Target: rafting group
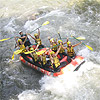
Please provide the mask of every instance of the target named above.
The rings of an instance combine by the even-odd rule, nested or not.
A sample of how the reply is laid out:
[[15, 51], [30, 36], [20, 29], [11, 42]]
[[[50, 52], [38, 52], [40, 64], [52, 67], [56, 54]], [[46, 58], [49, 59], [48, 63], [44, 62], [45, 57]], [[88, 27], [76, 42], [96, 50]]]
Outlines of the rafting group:
[[[80, 42], [74, 45], [72, 45], [68, 38], [66, 38], [66, 42], [63, 43], [63, 41], [61, 39], [59, 40], [52, 38], [48, 37], [48, 41], [50, 42], [50, 47], [48, 48], [47, 46], [47, 48], [43, 45], [41, 40], [40, 37], [40, 31], [38, 28], [38, 33], [35, 33], [33, 37], [30, 33], [24, 34], [22, 33], [24, 32], [19, 32], [20, 36], [21, 37], [16, 36], [18, 37], [15, 37], [16, 42], [18, 47], [20, 48], [21, 52], [20, 51], [21, 56], [25, 57], [25, 55], [27, 55], [31, 57], [33, 62], [33, 64], [35, 64], [37, 66], [41, 65], [39, 66], [42, 67], [44, 69], [45, 69], [49, 66], [52, 66], [53, 71], [56, 72], [60, 70], [60, 68], [59, 70], [60, 66], [62, 66], [63, 63], [60, 63], [60, 59], [61, 61], [66, 55], [67, 57], [67, 62], [68, 62], [67, 64], [71, 62], [71, 60], [75, 58], [76, 54], [74, 50], [74, 46], [75, 47], [82, 43], [83, 42]], [[31, 43], [28, 37], [29, 36], [33, 39], [34, 39], [35, 42], [34, 45]], [[63, 45], [67, 44], [67, 47]], [[44, 51], [43, 48], [46, 48]], [[67, 49], [67, 53], [66, 51]]]

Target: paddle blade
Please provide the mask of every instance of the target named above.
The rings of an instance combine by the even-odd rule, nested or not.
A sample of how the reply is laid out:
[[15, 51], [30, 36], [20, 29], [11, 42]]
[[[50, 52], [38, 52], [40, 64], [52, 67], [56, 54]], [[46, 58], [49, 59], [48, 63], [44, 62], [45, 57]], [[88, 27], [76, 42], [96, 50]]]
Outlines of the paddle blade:
[[17, 54], [16, 55], [22, 52], [22, 50], [17, 50], [13, 52], [15, 53], [13, 54]]
[[93, 50], [93, 48], [87, 45], [85, 46], [90, 49], [92, 52]]
[[0, 41], [4, 41], [9, 39], [11, 38], [8, 38], [4, 39], [0, 40]]
[[49, 21], [47, 21], [43, 23], [42, 26], [49, 24]]
[[85, 37], [78, 37], [75, 39], [81, 40], [85, 40]]
[[27, 51], [29, 52], [24, 52], [25, 54], [29, 54], [33, 52], [34, 51]]
[[38, 52], [35, 53], [38, 55], [44, 54], [43, 53], [47, 50], [42, 50]]
[[14, 59], [14, 54], [13, 52], [12, 59], [13, 61]]

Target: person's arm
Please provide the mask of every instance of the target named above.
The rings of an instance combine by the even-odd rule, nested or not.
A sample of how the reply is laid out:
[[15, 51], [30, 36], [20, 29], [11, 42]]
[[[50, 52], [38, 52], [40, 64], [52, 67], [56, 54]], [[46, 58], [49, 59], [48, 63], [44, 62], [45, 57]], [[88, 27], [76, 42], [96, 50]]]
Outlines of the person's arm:
[[40, 38], [40, 31], [38, 27], [38, 34]]
[[37, 50], [39, 46], [39, 45], [38, 43], [35, 50]]
[[18, 37], [15, 37], [15, 40], [18, 47], [19, 45], [19, 44], [16, 38]]
[[25, 44], [26, 40], [27, 40], [27, 36], [26, 35], [24, 42], [21, 44]]
[[68, 44], [66, 43], [70, 40], [67, 38], [66, 42], [62, 43], [64, 44]]
[[50, 43], [50, 36], [48, 36], [48, 39]]
[[20, 37], [18, 38], [23, 39], [27, 37], [27, 34], [26, 36]]
[[60, 46], [55, 54], [55, 56], [57, 56], [61, 48], [61, 44]]
[[50, 59], [50, 60], [53, 65], [53, 58], [50, 53], [49, 51]]
[[58, 39], [56, 38], [56, 41], [55, 41], [58, 46], [57, 40], [58, 42]]
[[42, 55], [39, 55], [41, 62], [42, 60]]
[[61, 46], [63, 49], [67, 49], [67, 47], [64, 47], [61, 43]]
[[36, 39], [30, 34], [27, 34], [32, 37], [30, 38], [33, 38], [36, 42]]
[[80, 42], [74, 45], [71, 46], [74, 47], [79, 45], [83, 42]]

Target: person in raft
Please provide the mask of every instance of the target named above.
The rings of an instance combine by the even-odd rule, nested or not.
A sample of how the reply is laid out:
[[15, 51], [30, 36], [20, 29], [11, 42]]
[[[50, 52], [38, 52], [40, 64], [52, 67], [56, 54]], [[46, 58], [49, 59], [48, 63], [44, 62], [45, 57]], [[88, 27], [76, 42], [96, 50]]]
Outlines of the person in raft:
[[50, 49], [51, 47], [52, 51], [57, 52], [57, 42], [53, 39], [55, 38], [51, 38], [51, 40], [49, 36], [48, 39], [50, 43]]
[[50, 57], [51, 65], [53, 68], [55, 72], [60, 71], [60, 69], [58, 67], [61, 65], [58, 57], [57, 56], [59, 52], [61, 47], [60, 46], [56, 53], [53, 51], [52, 51], [49, 53]]
[[67, 47], [65, 47], [61, 45], [61, 46], [63, 49], [67, 49], [68, 61], [69, 62], [71, 62], [71, 59], [74, 58], [75, 58], [76, 54], [74, 50], [74, 46], [75, 47], [82, 43], [83, 42], [80, 42], [74, 45], [73, 44], [72, 46], [70, 41], [67, 42]]
[[32, 55], [33, 63], [37, 65], [38, 67], [39, 58], [36, 52], [36, 49], [35, 49], [31, 47], [30, 50], [30, 51], [34, 51], [30, 54]]
[[49, 61], [48, 63], [46, 53], [50, 51], [48, 49], [46, 52], [45, 50], [42, 54], [41, 56], [40, 54], [41, 63], [43, 68], [45, 69], [50, 66]]
[[65, 49], [63, 48], [62, 47], [64, 47], [64, 43], [65, 45], [68, 41], [68, 37], [67, 40], [67, 41], [63, 43], [63, 41], [62, 40], [58, 40], [58, 45], [57, 43], [58, 47], [59, 48], [62, 44], [62, 46], [60, 49], [59, 53], [58, 53], [60, 57], [60, 61], [63, 57], [63, 56], [67, 56], [66, 52], [65, 54]]
[[37, 48], [44, 48], [44, 45], [42, 45], [42, 42], [40, 38], [40, 30], [38, 28], [38, 33], [35, 33], [34, 36], [36, 37], [31, 36], [33, 35], [27, 34], [30, 35], [35, 41], [36, 44], [37, 42]]
[[31, 43], [27, 35], [28, 34], [23, 34], [23, 32], [19, 32], [19, 35], [20, 33], [21, 37], [14, 37], [17, 38], [21, 39], [24, 44], [25, 47], [28, 52], [29, 50], [28, 51], [30, 44], [31, 46]]
[[19, 39], [17, 40], [15, 36], [15, 40], [17, 44], [16, 48], [17, 47], [20, 47], [20, 50], [22, 50], [22, 53], [26, 51], [25, 47], [24, 43], [25, 45], [25, 40], [23, 43], [21, 39]]

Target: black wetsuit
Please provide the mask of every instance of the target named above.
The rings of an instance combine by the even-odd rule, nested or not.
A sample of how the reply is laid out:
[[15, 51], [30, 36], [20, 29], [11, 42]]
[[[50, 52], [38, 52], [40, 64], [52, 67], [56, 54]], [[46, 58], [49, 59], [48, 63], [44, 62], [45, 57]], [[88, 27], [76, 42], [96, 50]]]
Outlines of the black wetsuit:
[[[25, 39], [26, 38], [21, 39], [23, 43], [25, 41], [25, 45], [24, 43], [25, 47], [32, 45], [31, 44], [31, 43], [28, 37], [27, 38], [26, 42]], [[21, 37], [25, 36], [28, 36], [26, 34], [22, 34]]]

